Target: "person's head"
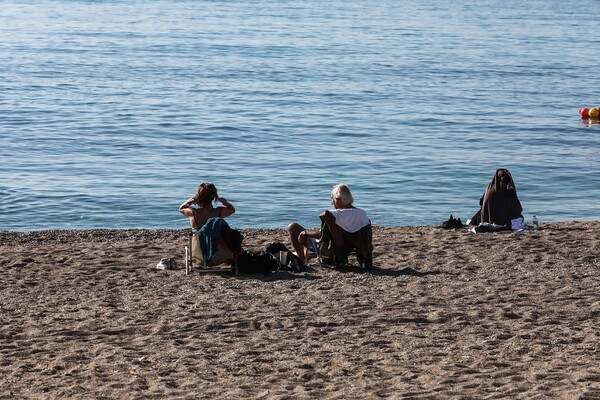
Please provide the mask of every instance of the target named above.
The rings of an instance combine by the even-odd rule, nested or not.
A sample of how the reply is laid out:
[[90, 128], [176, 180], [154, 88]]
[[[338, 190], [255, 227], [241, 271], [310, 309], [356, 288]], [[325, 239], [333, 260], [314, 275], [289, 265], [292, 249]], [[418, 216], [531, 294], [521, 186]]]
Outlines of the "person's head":
[[331, 199], [333, 204], [336, 209], [343, 208], [347, 208], [351, 207], [354, 201], [353, 197], [349, 188], [347, 185], [342, 183], [343, 184], [338, 184], [334, 186], [331, 192]]
[[494, 181], [495, 181], [496, 189], [516, 190], [512, 176], [510, 172], [506, 169], [497, 169]]
[[211, 204], [218, 199], [218, 195], [216, 187], [213, 183], [203, 183], [199, 185], [196, 195], [193, 197], [196, 199], [196, 203], [201, 206], [207, 206]]
[[508, 184], [511, 180], [510, 172], [506, 169], [498, 169], [496, 174], [499, 180], [504, 184]]

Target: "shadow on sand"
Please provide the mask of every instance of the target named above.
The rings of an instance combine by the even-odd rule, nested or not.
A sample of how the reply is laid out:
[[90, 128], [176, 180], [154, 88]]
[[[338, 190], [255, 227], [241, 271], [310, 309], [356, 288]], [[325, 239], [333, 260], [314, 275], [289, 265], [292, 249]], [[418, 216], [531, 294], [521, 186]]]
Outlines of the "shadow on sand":
[[350, 265], [343, 267], [332, 268], [334, 271], [342, 273], [349, 273], [370, 274], [380, 276], [410, 276], [421, 277], [431, 275], [438, 275], [443, 273], [440, 271], [427, 271], [423, 272], [410, 267], [406, 267], [400, 270], [393, 270], [374, 266], [370, 269], [364, 269], [357, 266]]
[[[314, 272], [309, 272], [297, 273], [290, 271], [282, 270], [269, 274], [241, 274], [236, 276], [230, 271], [221, 271], [221, 275], [225, 278], [246, 279], [251, 279], [265, 281], [292, 281], [296, 280], [313, 281], [323, 279], [319, 274], [320, 268], [316, 267]], [[407, 276], [422, 277], [432, 275], [438, 275], [444, 273], [440, 271], [427, 271], [423, 272], [410, 267], [406, 267], [400, 270], [394, 270], [382, 268], [375, 266], [370, 269], [364, 269], [358, 266], [348, 265], [349, 266], [335, 268], [329, 267], [324, 268], [335, 272], [344, 273], [369, 274], [380, 276], [389, 276], [394, 277]]]

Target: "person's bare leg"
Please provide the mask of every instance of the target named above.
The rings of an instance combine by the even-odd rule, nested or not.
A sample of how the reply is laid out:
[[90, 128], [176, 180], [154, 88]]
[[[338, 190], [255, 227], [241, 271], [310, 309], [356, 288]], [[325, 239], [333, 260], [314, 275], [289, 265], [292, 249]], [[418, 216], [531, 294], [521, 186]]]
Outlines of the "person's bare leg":
[[306, 243], [304, 235], [302, 235], [303, 243], [301, 243], [301, 235], [305, 230], [301, 225], [295, 222], [293, 222], [288, 225], [288, 230], [293, 247], [298, 257], [301, 264], [303, 265], [306, 263], [305, 250], [304, 243]]
[[295, 222], [291, 222], [288, 227], [288, 231], [290, 235], [290, 239], [295, 250], [301, 264], [305, 265], [307, 261], [307, 254], [308, 250], [306, 247], [308, 237], [320, 238], [320, 230], [305, 230], [302, 226]]

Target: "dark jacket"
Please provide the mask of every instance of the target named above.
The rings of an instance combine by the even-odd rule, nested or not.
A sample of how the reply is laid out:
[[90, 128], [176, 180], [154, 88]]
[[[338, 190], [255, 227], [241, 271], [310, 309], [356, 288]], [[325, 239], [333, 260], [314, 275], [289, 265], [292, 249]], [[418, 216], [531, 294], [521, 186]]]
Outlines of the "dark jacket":
[[481, 201], [481, 222], [500, 225], [511, 225], [511, 220], [522, 216], [522, 207], [517, 195], [515, 184], [509, 171], [504, 170], [507, 177], [503, 182], [498, 176], [498, 172], [502, 170], [497, 170], [492, 181], [488, 184]]

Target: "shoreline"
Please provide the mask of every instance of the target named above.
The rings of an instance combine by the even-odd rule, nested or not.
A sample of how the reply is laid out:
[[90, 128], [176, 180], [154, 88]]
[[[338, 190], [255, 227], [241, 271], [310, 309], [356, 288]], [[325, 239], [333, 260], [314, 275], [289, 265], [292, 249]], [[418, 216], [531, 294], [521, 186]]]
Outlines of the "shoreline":
[[[0, 235], [8, 233], [25, 234], [29, 234], [39, 232], [97, 232], [120, 231], [156, 231], [160, 232], [181, 231], [192, 229], [189, 225], [182, 227], [165, 228], [157, 227], [126, 227], [122, 228], [112, 227], [69, 228], [47, 228], [33, 229], [29, 230], [25, 229], [21, 230], [5, 229], [0, 228]], [[256, 231], [256, 230], [268, 232], [272, 231], [287, 230], [287, 225], [278, 227], [236, 227], [234, 219], [226, 219], [232, 228], [242, 231]], [[393, 229], [420, 228], [436, 228], [440, 226], [443, 221], [441, 217], [439, 223], [432, 225], [427, 224], [415, 225], [373, 225], [374, 228]], [[580, 223], [588, 223], [599, 222], [600, 218], [592, 217], [586, 219], [561, 220], [553, 221], [542, 220], [541, 224], [546, 225]], [[306, 228], [309, 229], [319, 229], [318, 225]], [[464, 224], [468, 218], [462, 218]], [[524, 221], [530, 224], [532, 221]]]
[[[102, 236], [108, 236], [120, 232], [124, 232], [133, 233], [137, 232], [142, 233], [171, 234], [179, 232], [188, 233], [191, 227], [175, 228], [146, 228], [142, 227], [114, 228], [98, 227], [100, 228], [67, 228], [69, 229], [56, 228], [29, 230], [22, 230], [0, 229], [0, 239], [5, 238], [11, 235], [25, 236], [42, 234], [41, 235], [49, 234], [53, 236], [63, 236], [70, 233], [76, 236], [95, 234]], [[555, 227], [563, 225], [584, 224], [592, 224], [596, 223], [600, 224], [600, 219], [595, 219], [584, 219], [548, 222], [543, 221], [539, 224], [543, 227]], [[288, 232], [286, 227], [246, 228], [239, 228], [232, 224], [231, 227], [238, 230], [243, 233], [246, 232], [253, 234], [257, 232], [262, 232], [268, 235]], [[442, 221], [438, 225], [403, 225], [397, 226], [373, 225], [373, 229], [384, 230], [390, 230], [421, 229], [426, 228], [439, 229]], [[468, 226], [464, 224], [464, 228], [470, 228], [475, 227], [472, 225]], [[317, 225], [306, 229], [318, 229]]]
[[[539, 231], [474, 234], [465, 229], [447, 230], [434, 227], [373, 227], [374, 270], [318, 270], [313, 273], [278, 272], [268, 275], [243, 275], [196, 273], [185, 277], [182, 264], [188, 229], [106, 229], [15, 232], [0, 230], [0, 293], [0, 398], [249, 398], [275, 399], [408, 398], [600, 398], [600, 382], [598, 321], [600, 316], [600, 221], [542, 223]], [[263, 249], [274, 240], [290, 246], [285, 229], [242, 229], [245, 249]], [[162, 256], [176, 258], [178, 270], [156, 270], [155, 265]]]

